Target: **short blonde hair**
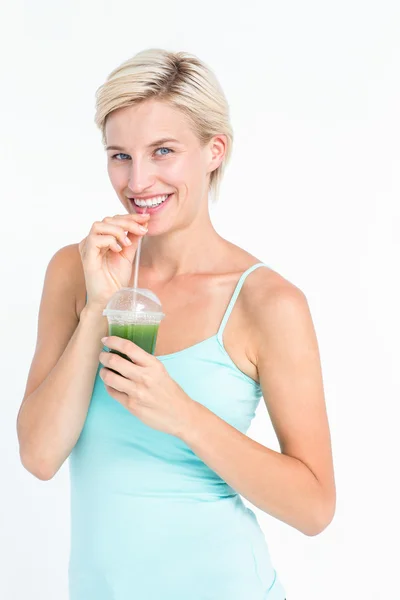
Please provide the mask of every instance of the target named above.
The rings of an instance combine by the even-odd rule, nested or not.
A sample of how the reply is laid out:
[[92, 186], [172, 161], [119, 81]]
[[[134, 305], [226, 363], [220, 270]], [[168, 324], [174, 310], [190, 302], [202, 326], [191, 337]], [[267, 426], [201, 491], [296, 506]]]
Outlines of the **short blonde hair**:
[[217, 201], [224, 170], [231, 156], [233, 140], [233, 131], [230, 123], [229, 106], [223, 91], [213, 71], [203, 62], [194, 55], [184, 52], [171, 52], [161, 49], [147, 49], [136, 54], [111, 72], [106, 81], [96, 92], [96, 107], [95, 122], [102, 133], [102, 143], [106, 145], [105, 132], [106, 119], [112, 111], [151, 99], [165, 101], [171, 106], [180, 110], [189, 117], [193, 130], [202, 145], [207, 144], [213, 136], [223, 134], [227, 136], [227, 146], [224, 158], [220, 166], [211, 173], [209, 189], [213, 203]]

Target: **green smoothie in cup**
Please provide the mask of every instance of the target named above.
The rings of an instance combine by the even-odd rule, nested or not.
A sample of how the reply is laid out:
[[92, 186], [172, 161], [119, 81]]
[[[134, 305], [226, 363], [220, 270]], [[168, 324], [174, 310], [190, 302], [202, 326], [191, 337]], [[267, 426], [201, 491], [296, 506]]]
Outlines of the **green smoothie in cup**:
[[[156, 343], [157, 335], [159, 327], [159, 323], [135, 323], [119, 324], [115, 323], [109, 325], [109, 336], [117, 336], [131, 341], [149, 353], [154, 354]], [[126, 355], [111, 349], [109, 350], [118, 354], [119, 354], [123, 357], [129, 359]]]
[[[155, 294], [148, 289], [136, 288], [122, 288], [112, 296], [103, 314], [108, 317], [109, 331], [109, 336], [116, 336], [129, 340], [150, 354], [154, 354], [159, 326], [161, 321], [165, 316], [161, 309], [161, 303]], [[132, 362], [130, 358], [125, 354], [110, 348], [109, 351], [119, 355], [123, 358]]]

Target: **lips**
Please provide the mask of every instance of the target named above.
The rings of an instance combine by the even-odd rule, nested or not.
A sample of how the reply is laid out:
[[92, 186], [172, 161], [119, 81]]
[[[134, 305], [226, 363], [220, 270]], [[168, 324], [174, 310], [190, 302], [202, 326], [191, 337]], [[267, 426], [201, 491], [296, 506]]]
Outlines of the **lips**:
[[163, 202], [159, 205], [154, 207], [147, 207], [149, 206], [141, 207], [137, 206], [132, 198], [130, 198], [131, 203], [134, 208], [135, 212], [139, 214], [152, 214], [156, 212], [158, 212], [164, 208], [164, 206], [168, 204], [170, 200], [173, 195], [173, 193], [169, 194], [168, 198]]

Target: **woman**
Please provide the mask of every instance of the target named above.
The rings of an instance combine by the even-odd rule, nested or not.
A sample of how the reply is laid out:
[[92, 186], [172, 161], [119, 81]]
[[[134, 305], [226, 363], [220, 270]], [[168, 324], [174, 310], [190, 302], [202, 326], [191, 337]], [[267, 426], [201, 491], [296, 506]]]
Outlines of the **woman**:
[[[285, 592], [270, 559], [267, 543], [253, 511], [244, 506], [241, 495], [264, 511], [308, 535], [318, 535], [332, 520], [335, 508], [335, 489], [329, 432], [316, 336], [304, 293], [258, 259], [217, 234], [210, 220], [208, 194], [216, 196], [233, 140], [227, 101], [211, 70], [193, 55], [153, 49], [141, 52], [117, 68], [98, 91], [96, 120], [106, 147], [109, 179], [126, 212], [94, 223], [86, 239], [57, 251], [47, 270], [39, 317], [38, 342], [18, 420], [21, 459], [25, 467], [41, 479], [50, 479], [69, 456], [71, 480], [71, 548], [69, 579], [71, 600], [284, 600]], [[132, 286], [134, 258], [139, 238], [143, 238], [139, 286], [151, 289], [160, 298], [165, 317], [160, 326], [154, 356], [122, 337], [105, 337], [109, 328], [102, 312], [112, 294], [123, 286]], [[263, 396], [281, 447], [281, 453], [268, 449], [245, 435]], [[105, 348], [127, 354], [132, 363]]]

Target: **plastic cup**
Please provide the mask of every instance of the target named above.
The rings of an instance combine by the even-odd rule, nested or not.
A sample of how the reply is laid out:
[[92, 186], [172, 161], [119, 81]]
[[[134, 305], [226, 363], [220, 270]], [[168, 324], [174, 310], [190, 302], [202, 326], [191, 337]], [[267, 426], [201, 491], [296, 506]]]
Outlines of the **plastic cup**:
[[[102, 314], [107, 317], [108, 321], [109, 336], [117, 336], [131, 341], [150, 354], [154, 354], [159, 326], [162, 320], [165, 316], [161, 309], [161, 303], [157, 296], [150, 290], [142, 288], [134, 288], [124, 287], [119, 290], [112, 296]], [[122, 357], [132, 362], [130, 358], [124, 354], [116, 350], [110, 349], [110, 352], [118, 354]]]

